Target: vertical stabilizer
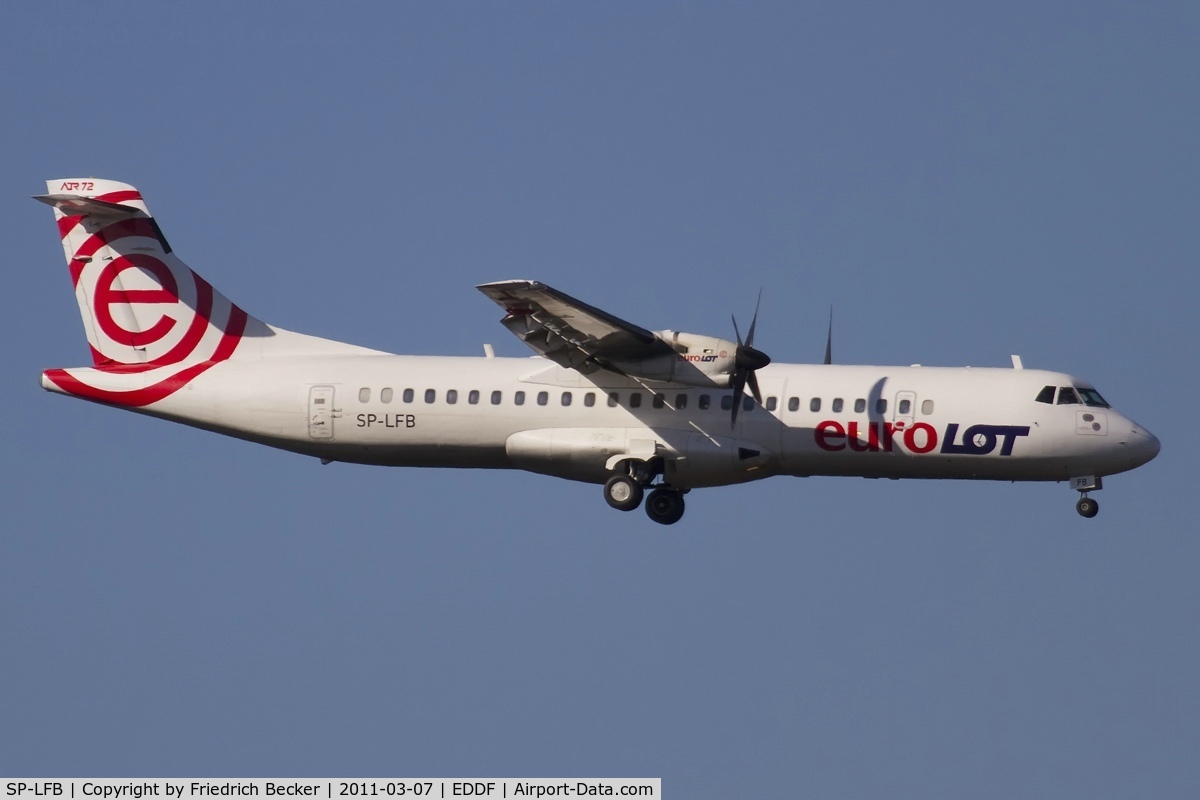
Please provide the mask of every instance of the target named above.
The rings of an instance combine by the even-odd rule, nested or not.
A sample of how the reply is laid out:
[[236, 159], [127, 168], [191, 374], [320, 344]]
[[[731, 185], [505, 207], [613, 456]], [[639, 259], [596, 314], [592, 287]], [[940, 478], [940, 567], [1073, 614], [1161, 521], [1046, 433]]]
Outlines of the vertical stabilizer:
[[46, 370], [42, 384], [48, 389], [113, 404], [144, 406], [161, 400], [213, 366], [231, 358], [248, 359], [277, 355], [376, 353], [368, 349], [273, 328], [248, 315], [177, 258], [137, 189], [122, 182], [94, 179], [62, 179], [47, 181], [48, 193], [34, 198], [52, 206], [95, 368]]
[[145, 369], [228, 358], [235, 351], [250, 318], [176, 257], [136, 188], [116, 181], [90, 179], [48, 180], [48, 193], [35, 198], [52, 206], [94, 363], [98, 367]]

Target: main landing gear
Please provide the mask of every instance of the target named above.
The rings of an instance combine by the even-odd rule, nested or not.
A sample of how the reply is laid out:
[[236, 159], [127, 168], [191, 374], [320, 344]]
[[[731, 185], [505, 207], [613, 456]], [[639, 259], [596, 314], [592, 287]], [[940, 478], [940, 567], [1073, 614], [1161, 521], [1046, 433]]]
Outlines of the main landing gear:
[[642, 502], [644, 490], [642, 485], [636, 481], [631, 476], [622, 474], [614, 474], [606, 482], [604, 486], [604, 498], [610, 506], [621, 511], [630, 511], [638, 507]]
[[658, 523], [666, 525], [673, 524], [681, 519], [685, 511], [685, 501], [682, 493], [666, 486], [660, 486], [652, 491], [646, 500], [645, 510], [649, 518]]
[[645, 504], [645, 510], [648, 517], [659, 524], [670, 525], [680, 520], [685, 510], [685, 503], [682, 492], [664, 484], [652, 486], [653, 481], [661, 472], [645, 462], [635, 462], [628, 467], [628, 472], [619, 472], [610, 476], [604, 485], [604, 498], [611, 507], [623, 511], [630, 511], [641, 505], [646, 488], [651, 488]]
[[1091, 476], [1072, 478], [1072, 487], [1080, 492], [1080, 498], [1076, 505], [1077, 512], [1085, 518], [1093, 518], [1099, 513], [1099, 505], [1097, 501], [1089, 496], [1088, 492], [1102, 489], [1102, 482], [1099, 477]]

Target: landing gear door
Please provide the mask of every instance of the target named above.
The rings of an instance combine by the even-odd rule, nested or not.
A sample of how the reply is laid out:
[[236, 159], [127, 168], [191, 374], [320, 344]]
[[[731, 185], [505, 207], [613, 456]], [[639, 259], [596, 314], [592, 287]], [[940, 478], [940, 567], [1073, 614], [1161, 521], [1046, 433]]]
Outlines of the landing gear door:
[[312, 386], [309, 393], [308, 404], [308, 430], [310, 438], [316, 440], [328, 440], [334, 438], [334, 386]]
[[896, 395], [893, 410], [893, 422], [896, 423], [896, 427], [910, 428], [913, 424], [916, 404], [916, 396], [915, 392], [909, 391], [899, 391]]

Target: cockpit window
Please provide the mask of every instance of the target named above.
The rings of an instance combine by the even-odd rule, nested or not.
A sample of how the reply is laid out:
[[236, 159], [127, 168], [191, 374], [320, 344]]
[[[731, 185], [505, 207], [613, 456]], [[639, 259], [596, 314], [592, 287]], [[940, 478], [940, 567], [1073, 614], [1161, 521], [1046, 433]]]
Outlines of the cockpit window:
[[1080, 387], [1076, 387], [1084, 402], [1088, 406], [1110, 408], [1110, 406], [1094, 388]]
[[1048, 404], [1053, 404], [1055, 393], [1055, 386], [1044, 386], [1035, 399], [1038, 402]]
[[1072, 404], [1081, 404], [1081, 400], [1075, 390], [1071, 387], [1061, 387], [1058, 396], [1057, 404], [1061, 405]]

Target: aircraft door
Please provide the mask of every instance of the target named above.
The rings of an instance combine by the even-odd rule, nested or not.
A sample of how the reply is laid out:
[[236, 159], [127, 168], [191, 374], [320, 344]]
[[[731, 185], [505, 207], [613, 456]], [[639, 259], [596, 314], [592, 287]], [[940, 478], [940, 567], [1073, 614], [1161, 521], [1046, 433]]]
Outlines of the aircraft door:
[[312, 386], [309, 393], [308, 404], [308, 429], [310, 438], [316, 440], [328, 440], [334, 438], [334, 386]]
[[913, 425], [917, 399], [915, 392], [909, 391], [899, 391], [896, 395], [893, 410], [893, 422], [898, 424], [902, 422], [904, 427], [910, 427]]

